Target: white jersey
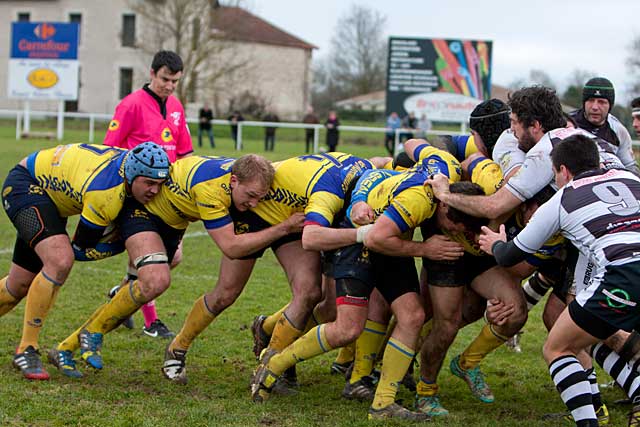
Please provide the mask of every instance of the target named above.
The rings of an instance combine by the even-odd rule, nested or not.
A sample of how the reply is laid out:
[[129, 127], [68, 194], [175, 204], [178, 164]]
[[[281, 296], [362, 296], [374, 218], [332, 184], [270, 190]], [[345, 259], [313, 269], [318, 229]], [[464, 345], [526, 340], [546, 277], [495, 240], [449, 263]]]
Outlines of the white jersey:
[[522, 165], [525, 159], [526, 153], [519, 148], [517, 139], [510, 129], [506, 129], [500, 136], [496, 142], [492, 154], [493, 159], [500, 167], [504, 176], [506, 176], [515, 168]]
[[619, 140], [619, 145], [617, 146], [610, 144], [615, 148], [614, 152], [626, 168], [632, 171], [637, 170], [637, 165], [632, 147], [632, 139], [626, 127], [613, 115], [609, 114], [608, 117], [608, 122], [613, 131], [615, 132]]
[[594, 263], [593, 282], [598, 284], [603, 276], [607, 266], [624, 264], [640, 260], [640, 179], [629, 171], [616, 169], [606, 170], [602, 169], [581, 174], [562, 188], [546, 203], [537, 210], [526, 227], [514, 238], [514, 244], [524, 252], [533, 253], [543, 245], [546, 240], [559, 230], [586, 258]]
[[571, 136], [580, 134], [591, 138], [598, 147], [602, 167], [606, 169], [617, 168], [624, 169], [624, 166], [611, 150], [611, 144], [582, 129], [564, 128], [559, 128], [546, 133], [528, 152], [520, 169], [504, 186], [516, 197], [523, 202], [532, 197], [546, 186], [551, 184], [555, 189], [554, 175], [550, 153], [557, 143]]

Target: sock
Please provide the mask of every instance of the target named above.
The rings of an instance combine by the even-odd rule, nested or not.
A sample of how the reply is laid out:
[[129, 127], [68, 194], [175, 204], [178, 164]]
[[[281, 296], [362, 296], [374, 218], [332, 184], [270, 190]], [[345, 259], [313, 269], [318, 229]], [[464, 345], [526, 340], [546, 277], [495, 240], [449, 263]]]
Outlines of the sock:
[[303, 334], [307, 332], [313, 328], [325, 322], [323, 322], [321, 318], [318, 314], [317, 312], [317, 308], [314, 308], [311, 315], [308, 320], [304, 330], [303, 329]]
[[8, 276], [3, 277], [5, 278], [0, 279], [0, 316], [2, 316], [10, 311], [20, 302], [22, 298], [17, 298], [9, 291], [7, 282]]
[[79, 335], [82, 330], [86, 328], [88, 324], [92, 322], [104, 309], [108, 303], [105, 303], [98, 308], [84, 323], [69, 336], [55, 347], [60, 351], [69, 351], [74, 352], [80, 347], [79, 342]]
[[54, 303], [58, 292], [62, 284], [57, 282], [50, 278], [42, 271], [32, 281], [27, 295], [25, 309], [22, 338], [16, 353], [22, 353], [28, 346], [32, 346], [37, 349], [38, 347], [38, 340], [41, 329], [48, 314]]
[[590, 384], [592, 397], [592, 403], [595, 409], [599, 409], [602, 405], [602, 401], [597, 380], [596, 373], [594, 367], [589, 369], [585, 370], [588, 380]]
[[394, 403], [399, 384], [404, 376], [415, 355], [415, 351], [391, 336], [384, 351], [383, 361], [381, 375], [379, 382], [377, 386], [374, 399], [372, 404], [372, 408], [380, 410]]
[[416, 388], [416, 392], [418, 396], [434, 396], [438, 394], [439, 387], [436, 382], [432, 382], [421, 376]]
[[277, 351], [281, 351], [296, 340], [297, 338], [301, 336], [303, 331], [294, 327], [284, 313], [283, 313], [276, 325], [271, 335], [271, 339], [268, 347]]
[[278, 375], [282, 374], [285, 370], [300, 362], [330, 351], [334, 348], [328, 343], [325, 332], [325, 325], [323, 324], [314, 328], [296, 340], [279, 354], [272, 357], [267, 365], [268, 369]]
[[152, 323], [158, 319], [157, 313], [155, 305], [155, 299], [144, 304], [140, 309], [143, 315], [145, 323], [145, 328], [149, 328]]
[[86, 329], [91, 333], [100, 333], [105, 334], [111, 331], [141, 307], [145, 302], [140, 289], [138, 280], [132, 282], [127, 286], [120, 288], [114, 297], [102, 307], [98, 309], [99, 312], [94, 313], [93, 320], [87, 324]]
[[170, 348], [172, 350], [176, 348], [187, 351], [195, 338], [215, 320], [216, 316], [208, 309], [204, 295], [195, 302], [182, 327], [182, 328], [176, 337], [171, 343]]
[[387, 325], [368, 320], [367, 319], [363, 332], [358, 338], [355, 343], [355, 356], [353, 370], [351, 377], [349, 381], [352, 385], [363, 377], [371, 374], [374, 364], [377, 359], [377, 355], [384, 340], [387, 329]]
[[268, 335], [272, 335], [278, 321], [286, 309], [288, 308], [289, 304], [287, 304], [274, 313], [268, 316], [264, 321], [262, 325], [263, 331]]
[[354, 342], [340, 348], [335, 360], [335, 364], [336, 363], [343, 365], [354, 361], [355, 356], [355, 342]]
[[591, 350], [591, 355], [602, 368], [606, 372], [619, 384], [632, 400], [639, 394], [640, 384], [639, 374], [635, 366], [627, 363], [615, 352], [610, 348], [600, 342], [593, 346]]
[[586, 373], [575, 356], [570, 355], [566, 355], [557, 358], [550, 363], [549, 370], [553, 381], [564, 402], [569, 410], [577, 426], [597, 426], [597, 419], [591, 397], [591, 389]]
[[495, 349], [502, 345], [508, 338], [499, 335], [495, 331], [491, 324], [486, 324], [478, 335], [468, 346], [461, 355], [459, 364], [461, 368], [465, 370], [472, 369], [479, 365], [484, 358]]
[[544, 297], [549, 289], [553, 285], [546, 280], [541, 277], [536, 271], [522, 286], [524, 292], [528, 310], [529, 311]]

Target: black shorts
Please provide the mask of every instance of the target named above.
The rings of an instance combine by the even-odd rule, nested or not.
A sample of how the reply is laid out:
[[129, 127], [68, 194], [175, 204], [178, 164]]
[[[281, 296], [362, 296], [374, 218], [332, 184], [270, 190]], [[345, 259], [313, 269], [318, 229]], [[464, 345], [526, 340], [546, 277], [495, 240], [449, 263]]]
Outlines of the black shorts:
[[[375, 287], [390, 305], [398, 297], [410, 292], [419, 293], [419, 281], [413, 257], [394, 257], [380, 254], [372, 251], [360, 244], [354, 244], [335, 251], [334, 266], [334, 277], [336, 281], [336, 293], [338, 298], [350, 297], [367, 299]], [[349, 282], [354, 281], [361, 282], [359, 286], [350, 286]]]
[[640, 313], [640, 268], [640, 261], [615, 266], [607, 266], [602, 280], [596, 287], [596, 282], [586, 289], [578, 293], [575, 300], [569, 305], [569, 312], [574, 322], [585, 331], [598, 338], [604, 340], [620, 329], [630, 332], [637, 326]]
[[[232, 205], [230, 209], [230, 213], [234, 223], [235, 234], [241, 234], [261, 231], [273, 226], [252, 211], [248, 210], [243, 212], [239, 211]], [[269, 246], [274, 252], [281, 246], [287, 243], [299, 240], [302, 238], [302, 233], [291, 233], [275, 241], [270, 245], [259, 250], [247, 256], [238, 259], [255, 259], [260, 258]]]
[[537, 266], [537, 270], [546, 280], [552, 284], [552, 293], [562, 301], [566, 302], [569, 289], [572, 278], [567, 282], [568, 275], [567, 274], [567, 261], [563, 259], [555, 257], [552, 257], [548, 259], [540, 260]]
[[184, 234], [185, 230], [181, 229], [176, 229], [168, 225], [157, 216], [148, 212], [144, 205], [140, 203], [133, 198], [130, 197], [126, 199], [122, 209], [116, 221], [122, 237], [125, 242], [130, 237], [138, 233], [150, 231], [158, 234], [161, 238], [168, 257], [169, 263], [171, 263]]
[[469, 286], [476, 277], [491, 268], [497, 265], [494, 257], [486, 256], [475, 256], [465, 252], [463, 256], [454, 261], [436, 261], [423, 258], [422, 264], [426, 271], [427, 282], [429, 286], [446, 287], [452, 287]]
[[41, 241], [51, 236], [66, 234], [66, 228], [67, 218], [61, 217], [55, 204], [36, 180], [29, 173], [26, 168], [18, 165], [10, 171], [4, 183], [2, 191], [2, 198], [3, 206], [9, 218], [17, 230], [17, 237], [14, 248], [13, 262], [31, 272], [38, 273], [42, 267], [42, 263], [34, 250], [35, 246]]
[[322, 274], [328, 277], [334, 278], [334, 269], [335, 249], [330, 251], [321, 251], [321, 260]]

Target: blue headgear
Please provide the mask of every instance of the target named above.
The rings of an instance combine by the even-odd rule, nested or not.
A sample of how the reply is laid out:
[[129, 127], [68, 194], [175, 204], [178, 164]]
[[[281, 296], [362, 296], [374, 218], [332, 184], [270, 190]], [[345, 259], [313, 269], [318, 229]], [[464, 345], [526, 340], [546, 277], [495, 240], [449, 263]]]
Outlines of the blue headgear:
[[152, 142], [145, 142], [130, 150], [125, 160], [124, 171], [126, 180], [130, 185], [136, 177], [141, 176], [157, 179], [166, 179], [169, 175], [170, 162], [167, 154], [162, 147]]

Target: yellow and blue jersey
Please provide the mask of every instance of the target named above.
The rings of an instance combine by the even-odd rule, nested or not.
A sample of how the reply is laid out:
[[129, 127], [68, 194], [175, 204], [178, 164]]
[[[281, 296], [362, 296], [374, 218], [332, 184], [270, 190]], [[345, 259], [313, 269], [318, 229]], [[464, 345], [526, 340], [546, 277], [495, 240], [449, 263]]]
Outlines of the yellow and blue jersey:
[[222, 157], [192, 156], [178, 160], [172, 165], [170, 175], [158, 194], [151, 201], [145, 205], [148, 211], [157, 216], [170, 226], [177, 229], [185, 229], [191, 222], [202, 220], [206, 229], [215, 229], [232, 222], [229, 211], [232, 202], [230, 184], [231, 168], [235, 159]]
[[451, 137], [451, 141], [455, 146], [455, 156], [457, 160], [461, 162], [473, 154], [479, 151], [475, 143], [473, 135], [456, 135]]
[[26, 167], [30, 174], [44, 190], [56, 206], [60, 215], [66, 217], [80, 214], [82, 222], [93, 228], [103, 228], [116, 219], [123, 205], [126, 195], [123, 161], [126, 155], [126, 150], [98, 145], [82, 144], [69, 144], [39, 151], [27, 156]]
[[484, 191], [486, 195], [490, 195], [494, 193], [502, 186], [503, 180], [503, 174], [499, 165], [495, 162], [481, 155], [480, 155], [467, 166], [466, 175], [469, 176], [471, 182], [478, 184]]
[[421, 144], [414, 149], [413, 158], [416, 159], [416, 165], [409, 170], [414, 171], [422, 168], [425, 174], [429, 176], [441, 173], [448, 177], [450, 183], [460, 182], [462, 175], [462, 168], [460, 162], [451, 154], [444, 150], [439, 149], [428, 144]]
[[366, 170], [375, 168], [370, 161], [348, 154], [337, 152], [301, 156], [274, 163], [275, 173], [274, 181], [266, 197], [252, 211], [272, 225], [278, 224], [297, 212], [304, 212], [306, 219], [305, 224], [317, 224], [323, 226], [331, 226], [337, 214], [343, 210], [345, 196], [360, 175]]
[[426, 220], [432, 217], [435, 211], [437, 204], [430, 186], [423, 184], [427, 177], [423, 170], [408, 172], [400, 172], [388, 170], [375, 170], [368, 172], [361, 177], [353, 194], [352, 205], [359, 201], [365, 201], [373, 209], [376, 219], [382, 215], [384, 215], [393, 221], [403, 233], [413, 230]]
[[[541, 263], [554, 257], [557, 252], [562, 249], [566, 241], [566, 240], [559, 231], [550, 237], [536, 252], [527, 256], [525, 261], [534, 266], [540, 266]], [[516, 236], [526, 227], [521, 213], [518, 209], [505, 223], [505, 228], [508, 240], [512, 240]]]

